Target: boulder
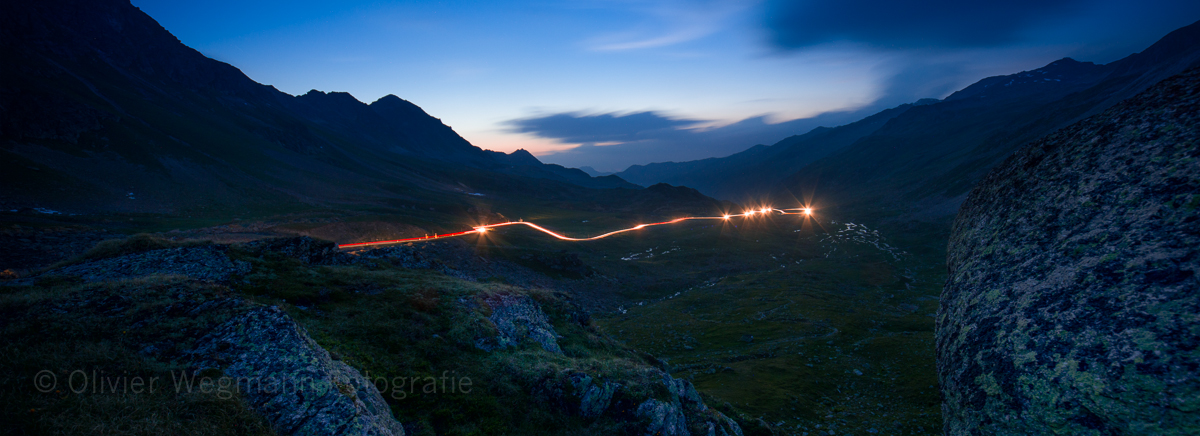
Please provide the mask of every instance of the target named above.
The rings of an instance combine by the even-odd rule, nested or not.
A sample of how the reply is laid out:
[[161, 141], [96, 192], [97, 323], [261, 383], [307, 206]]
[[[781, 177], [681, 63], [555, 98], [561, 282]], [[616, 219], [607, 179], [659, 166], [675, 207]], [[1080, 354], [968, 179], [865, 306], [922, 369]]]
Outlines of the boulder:
[[958, 435], [1029, 434], [1145, 434], [1168, 435], [1200, 434], [1200, 210], [1200, 71], [1192, 70], [1169, 79], [1099, 115], [1063, 129], [1029, 145], [991, 172], [973, 191], [957, 216], [948, 250], [949, 273], [937, 319], [937, 362], [944, 403], [945, 434]]

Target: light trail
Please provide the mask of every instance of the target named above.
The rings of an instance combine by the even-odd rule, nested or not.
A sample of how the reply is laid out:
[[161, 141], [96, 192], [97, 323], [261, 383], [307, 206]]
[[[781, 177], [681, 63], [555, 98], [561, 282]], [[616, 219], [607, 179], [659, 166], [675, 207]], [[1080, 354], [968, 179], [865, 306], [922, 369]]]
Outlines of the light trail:
[[721, 220], [725, 221], [737, 217], [751, 217], [757, 215], [765, 215], [770, 212], [774, 212], [784, 215], [804, 215], [808, 216], [812, 214], [812, 208], [775, 209], [768, 207], [756, 210], [750, 210], [741, 214], [728, 214], [716, 217], [684, 217], [662, 222], [643, 224], [602, 234], [597, 236], [582, 238], [569, 237], [552, 231], [534, 223], [522, 221], [497, 223], [478, 226], [471, 230], [452, 233], [427, 235], [419, 237], [390, 240], [354, 243], [337, 245], [339, 249], [358, 248], [381, 245], [386, 245], [409, 242], [418, 242], [449, 238], [473, 234], [483, 234], [494, 228], [516, 225], [523, 225], [545, 233], [555, 238], [566, 241], [589, 241], [601, 239], [627, 232], [643, 229], [647, 227], [672, 224], [692, 220]]

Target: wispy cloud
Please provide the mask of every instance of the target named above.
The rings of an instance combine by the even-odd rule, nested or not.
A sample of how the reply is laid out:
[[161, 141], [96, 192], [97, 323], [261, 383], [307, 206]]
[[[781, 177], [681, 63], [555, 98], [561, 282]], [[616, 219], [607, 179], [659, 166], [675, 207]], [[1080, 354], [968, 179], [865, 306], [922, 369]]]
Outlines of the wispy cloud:
[[678, 130], [697, 125], [704, 121], [669, 117], [654, 111], [625, 113], [584, 114], [579, 112], [570, 112], [511, 120], [506, 122], [513, 133], [525, 133], [544, 138], [557, 140], [566, 143], [609, 145], [654, 138], [675, 134]]
[[733, 17], [749, 9], [754, 2], [719, 0], [717, 1], [677, 1], [647, 6], [637, 5], [633, 12], [644, 17], [647, 22], [626, 30], [602, 35], [589, 39], [586, 43], [589, 49], [597, 51], [626, 51], [671, 46], [703, 38], [718, 32], [727, 26]]

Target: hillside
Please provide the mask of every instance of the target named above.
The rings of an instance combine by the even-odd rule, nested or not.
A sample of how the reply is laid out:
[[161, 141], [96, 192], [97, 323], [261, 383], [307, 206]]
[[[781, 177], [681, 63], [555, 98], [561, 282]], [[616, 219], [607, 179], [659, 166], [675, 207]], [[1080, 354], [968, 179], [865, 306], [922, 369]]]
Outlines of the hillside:
[[671, 162], [632, 166], [616, 174], [622, 178], [643, 185], [663, 183], [692, 187], [708, 195], [733, 201], [762, 200], [754, 197], [768, 191], [787, 175], [798, 171], [808, 164], [828, 154], [845, 147], [877, 130], [888, 121], [906, 111], [915, 105], [904, 105], [899, 107], [883, 111], [854, 123], [833, 128], [817, 128], [807, 133], [786, 138], [771, 146], [757, 145], [747, 150], [725, 157], [678, 163]]
[[849, 125], [832, 128], [819, 128], [769, 146], [760, 145], [732, 156], [680, 163], [662, 163], [631, 167], [618, 175], [639, 184], [664, 182], [694, 187], [706, 194], [733, 201], [762, 198], [769, 189], [775, 201], [790, 201], [797, 198], [814, 198], [827, 211], [835, 207], [849, 211], [943, 221], [953, 214], [971, 187], [986, 172], [1020, 146], [1102, 110], [1200, 62], [1200, 22], [1170, 33], [1144, 51], [1102, 66], [1065, 58], [1035, 70], [983, 79], [939, 101], [925, 101], [886, 110]]
[[497, 191], [496, 186], [531, 184], [520, 180], [537, 180], [552, 188], [561, 185], [601, 188], [638, 188], [615, 177], [595, 179], [580, 171], [542, 164], [527, 153], [517, 157], [476, 148], [414, 104], [390, 94], [368, 105], [345, 93], [313, 91], [294, 97], [251, 80], [235, 67], [213, 60], [184, 45], [143, 12], [122, 0], [66, 1], [5, 3], [0, 19], [0, 62], [3, 78], [0, 97], [1, 204], [7, 209], [38, 207], [71, 212], [146, 212], [188, 215], [248, 209], [275, 211], [343, 204], [374, 204]]
[[817, 191], [826, 204], [861, 211], [883, 208], [915, 218], [941, 220], [953, 215], [968, 191], [990, 169], [1022, 145], [1103, 110], [1191, 66], [1200, 65], [1200, 21], [1169, 34], [1144, 51], [1103, 66], [1063, 59], [1035, 70], [983, 80], [949, 96], [942, 102], [909, 110], [870, 135], [788, 177], [775, 195], [784, 198], [792, 193]]

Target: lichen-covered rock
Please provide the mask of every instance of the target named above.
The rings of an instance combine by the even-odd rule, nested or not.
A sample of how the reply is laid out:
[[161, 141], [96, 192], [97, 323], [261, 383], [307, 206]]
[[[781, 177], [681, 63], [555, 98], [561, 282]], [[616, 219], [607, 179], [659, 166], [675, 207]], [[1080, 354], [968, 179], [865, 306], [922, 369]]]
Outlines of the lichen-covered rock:
[[498, 295], [486, 300], [486, 304], [490, 307], [491, 313], [488, 318], [496, 327], [498, 334], [495, 338], [486, 338], [479, 341], [476, 346], [487, 351], [519, 345], [521, 341], [527, 338], [541, 345], [544, 350], [554, 353], [563, 354], [557, 342], [558, 335], [550, 324], [549, 319], [533, 299], [525, 295]]
[[202, 246], [168, 248], [121, 255], [68, 266], [47, 272], [45, 276], [77, 276], [87, 282], [121, 279], [159, 274], [172, 275], [183, 275], [197, 279], [218, 282], [227, 282], [231, 276], [248, 273], [252, 267], [247, 262], [231, 260], [226, 254], [228, 247], [220, 245], [204, 245]]
[[949, 274], [937, 320], [937, 353], [947, 435], [1042, 434], [1123, 434], [1200, 435], [1200, 209], [1200, 71], [1193, 70], [1167, 80], [1102, 114], [1051, 134], [1012, 156], [977, 186], [958, 214], [949, 247]]
[[246, 249], [254, 251], [262, 251], [275, 252], [285, 256], [294, 258], [308, 265], [326, 265], [346, 263], [350, 257], [338, 250], [338, 246], [334, 242], [320, 240], [305, 236], [265, 239], [249, 242], [244, 245]]
[[637, 416], [647, 421], [645, 435], [676, 436], [689, 436], [687, 421], [679, 404], [661, 401], [656, 399], [649, 399], [639, 405], [636, 412]]
[[645, 435], [677, 435], [684, 436], [694, 434], [725, 436], [742, 436], [741, 428], [734, 421], [723, 414], [706, 406], [692, 384], [686, 380], [674, 378], [662, 372], [661, 381], [670, 396], [665, 399], [652, 398], [644, 401], [637, 408], [636, 415], [645, 422]]
[[596, 418], [600, 416], [606, 411], [619, 384], [609, 381], [597, 380], [584, 373], [575, 373], [570, 376], [571, 383], [579, 401], [578, 414], [586, 418]]
[[[534, 397], [567, 415], [579, 416], [617, 433], [655, 435], [691, 435], [742, 436], [742, 430], [736, 422], [717, 410], [706, 405], [692, 384], [686, 380], [674, 378], [660, 369], [647, 366], [635, 365], [626, 367], [623, 372], [598, 376], [575, 369], [568, 369], [536, 375], [537, 371], [525, 374], [527, 379], [540, 378], [533, 390]], [[554, 365], [546, 365], [544, 369], [552, 369]]]
[[[236, 381], [236, 391], [257, 411], [266, 417], [281, 434], [298, 435], [351, 435], [404, 436], [403, 427], [392, 417], [390, 409], [372, 382], [344, 363], [332, 359], [327, 351], [314, 342], [287, 314], [274, 307], [258, 307], [220, 325], [202, 339], [195, 353], [205, 359], [199, 366], [219, 369], [224, 377]], [[202, 377], [207, 372], [202, 369], [195, 376]]]

